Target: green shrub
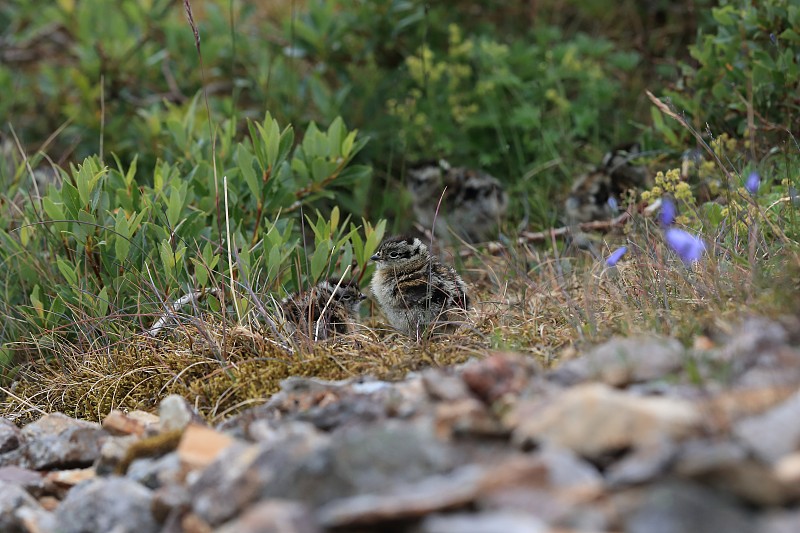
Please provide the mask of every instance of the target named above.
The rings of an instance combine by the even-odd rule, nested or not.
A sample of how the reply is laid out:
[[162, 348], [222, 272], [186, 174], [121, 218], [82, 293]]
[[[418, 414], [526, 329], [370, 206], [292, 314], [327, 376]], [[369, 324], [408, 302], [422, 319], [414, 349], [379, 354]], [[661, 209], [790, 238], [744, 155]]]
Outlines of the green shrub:
[[[8, 343], [29, 332], [55, 331], [75, 337], [102, 324], [105, 331], [121, 333], [148, 326], [166, 305], [188, 292], [210, 288], [232, 289], [234, 309], [239, 320], [251, 309], [251, 297], [271, 292], [279, 297], [334, 273], [364, 277], [368, 259], [382, 238], [384, 223], [360, 226], [341, 218], [337, 206], [326, 216], [317, 213], [316, 220], [301, 221], [320, 198], [334, 199], [336, 189], [361, 184], [369, 177], [369, 167], [349, 164], [365, 143], [338, 118], [323, 132], [312, 123], [296, 145], [292, 127], [281, 128], [268, 114], [264, 121], [250, 124], [251, 135], [235, 145], [228, 128], [220, 128], [218, 172], [214, 172], [209, 142], [200, 131], [208, 128], [192, 125], [193, 108], [187, 116], [168, 130], [188, 148], [181, 163], [158, 162], [152, 172], [143, 176], [135, 159], [128, 167], [118, 160], [109, 168], [95, 155], [61, 173], [61, 187], [51, 185], [41, 199], [23, 200], [17, 215], [5, 219], [0, 234], [0, 263], [3, 267], [3, 314], [10, 318], [0, 341]], [[300, 227], [305, 222], [313, 232], [313, 242], [303, 243]]]
[[[800, 90], [800, 5], [787, 0], [771, 0], [755, 3], [723, 0], [712, 11], [713, 21], [690, 50], [692, 57], [697, 61], [696, 65], [684, 64], [682, 74], [686, 84], [674, 88], [669, 94], [676, 109], [687, 113], [700, 131], [704, 131], [707, 124], [713, 132], [724, 132], [747, 138], [755, 135], [755, 131], [748, 133], [748, 121], [752, 120], [755, 128], [768, 135], [762, 138], [767, 142], [773, 142], [776, 137], [769, 132], [785, 131], [800, 120], [797, 103], [797, 95]], [[684, 133], [680, 140], [672, 139], [675, 143], [687, 141]]]

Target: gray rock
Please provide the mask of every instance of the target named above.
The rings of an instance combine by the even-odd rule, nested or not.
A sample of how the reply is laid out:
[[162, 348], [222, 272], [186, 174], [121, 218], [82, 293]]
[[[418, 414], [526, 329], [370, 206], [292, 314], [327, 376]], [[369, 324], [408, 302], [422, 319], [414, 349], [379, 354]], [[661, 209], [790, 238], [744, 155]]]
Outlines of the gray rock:
[[662, 378], [671, 373], [681, 369], [684, 363], [684, 349], [678, 340], [649, 336], [628, 338], [616, 337], [596, 347], [581, 357], [566, 362], [554, 371], [552, 378], [566, 384], [573, 384], [585, 381], [600, 381], [613, 386], [622, 386], [631, 383], [648, 381]]
[[461, 507], [473, 501], [480, 493], [484, 472], [482, 468], [471, 465], [459, 469], [449, 475], [432, 477], [415, 484], [394, 486], [390, 493], [380, 495], [374, 494], [362, 494], [332, 501], [322, 506], [317, 513], [320, 524], [327, 528], [353, 528], [361, 526], [372, 526], [382, 523], [406, 519], [418, 518], [432, 512], [441, 511]]
[[755, 522], [752, 516], [738, 507], [733, 502], [697, 485], [686, 483], [669, 482], [646, 489], [638, 505], [629, 513], [623, 513], [621, 517], [624, 524], [623, 530], [628, 533], [673, 533], [706, 532], [750, 533], [754, 530]]
[[129, 479], [117, 477], [109, 478], [98, 478], [79, 484], [70, 491], [55, 513], [60, 533], [145, 533], [158, 531], [158, 526], [151, 512], [153, 493], [141, 485]]
[[268, 500], [258, 503], [246, 510], [240, 517], [227, 523], [215, 530], [215, 533], [317, 533], [322, 532], [313, 520], [310, 510], [302, 504], [286, 500]]
[[516, 444], [525, 447], [532, 443], [549, 444], [559, 447], [565, 447], [584, 457], [596, 460], [606, 455], [628, 449], [652, 445], [664, 440], [680, 441], [698, 432], [704, 422], [701, 414], [691, 403], [681, 400], [662, 397], [638, 397], [598, 383], [578, 385], [544, 401], [533, 400], [520, 402], [509, 418], [509, 424], [514, 428], [512, 438]]
[[738, 374], [758, 363], [760, 359], [764, 358], [785, 345], [788, 339], [788, 335], [785, 328], [779, 323], [763, 317], [750, 317], [745, 320], [734, 332], [722, 348], [712, 354], [715, 360], [731, 364], [734, 374]]
[[783, 511], [773, 511], [760, 518], [757, 533], [797, 533], [800, 529], [800, 510], [794, 509]]
[[367, 492], [380, 491], [399, 483], [410, 482], [450, 469], [452, 462], [446, 447], [433, 436], [433, 431], [408, 425], [397, 427], [390, 423], [374, 427], [345, 429], [335, 432], [332, 437], [307, 439], [305, 434], [288, 434], [285, 439], [251, 446], [234, 445], [203, 472], [191, 488], [194, 511], [208, 523], [218, 525], [233, 518], [235, 514], [259, 499], [292, 499], [316, 506], [336, 498]]
[[542, 461], [547, 468], [549, 485], [554, 488], [559, 489], [582, 488], [600, 488], [603, 484], [603, 478], [596, 468], [567, 449], [551, 447], [547, 447], [533, 456]]
[[47, 533], [56, 531], [55, 523], [51, 514], [42, 508], [38, 502], [20, 486], [16, 484], [8, 484], [0, 483], [0, 530], [4, 533], [27, 533], [36, 532]]
[[20, 442], [21, 433], [14, 423], [4, 418], [0, 418], [0, 454], [3, 454], [17, 448]]
[[445, 515], [433, 515], [425, 518], [416, 531], [421, 533], [544, 533], [551, 530], [544, 522], [535, 516], [517, 511], [492, 511], [479, 513], [460, 513]]
[[701, 476], [710, 472], [718, 471], [745, 460], [747, 456], [747, 452], [740, 444], [725, 440], [691, 439], [681, 445], [676, 457], [673, 471], [680, 476], [687, 477]]
[[266, 498], [314, 499], [334, 496], [340, 488], [340, 481], [330, 475], [331, 463], [329, 456], [330, 438], [307, 439], [305, 434], [287, 433], [283, 439], [252, 445], [236, 443], [227, 449], [190, 484], [190, 491], [194, 512], [208, 523], [215, 526], [234, 518], [236, 514], [255, 501]]
[[696, 440], [686, 442], [678, 452], [672, 471], [676, 475], [701, 482], [705, 485], [717, 488], [723, 492], [734, 494], [743, 500], [759, 505], [777, 505], [788, 501], [796, 496], [796, 491], [792, 491], [790, 486], [785, 486], [774, 473], [773, 469], [749, 457], [747, 452], [740, 444], [729, 441]]
[[94, 466], [98, 475], [107, 475], [114, 472], [126, 456], [130, 447], [135, 443], [139, 441], [140, 437], [132, 435], [126, 436], [110, 436], [106, 438], [101, 447], [99, 456], [96, 461]]
[[430, 398], [435, 401], [456, 401], [470, 396], [470, 392], [462, 378], [460, 376], [444, 374], [441, 369], [428, 369], [422, 372], [422, 382], [425, 388], [425, 391]]
[[159, 405], [159, 421], [161, 430], [165, 432], [169, 431], [182, 430], [192, 422], [204, 424], [203, 420], [183, 397], [175, 394], [171, 394], [164, 398]]
[[761, 414], [740, 420], [735, 423], [733, 431], [736, 437], [760, 459], [769, 463], [774, 463], [782, 457], [800, 449], [800, 391], [780, 404]]
[[90, 466], [99, 456], [102, 445], [107, 437], [107, 433], [97, 424], [76, 420], [59, 413], [54, 413], [45, 416], [39, 420], [24, 427], [21, 432], [22, 442], [17, 451], [19, 455], [17, 462], [18, 466], [39, 470], [59, 468], [64, 469]]
[[191, 507], [189, 494], [187, 489], [183, 485], [174, 484], [170, 485], [166, 485], [154, 491], [151, 509], [153, 515], [157, 522], [165, 524], [170, 516], [177, 516], [182, 515], [189, 511]]
[[542, 487], [546, 485], [547, 472], [541, 461], [527, 456], [517, 456], [510, 459], [496, 461], [491, 465], [480, 465], [472, 464], [460, 467], [446, 474], [433, 475], [417, 482], [400, 483], [384, 489], [380, 494], [374, 493], [360, 494], [331, 501], [317, 509], [317, 516], [322, 527], [352, 530], [359, 527], [393, 523], [397, 521], [417, 519], [431, 513], [461, 508], [500, 492], [510, 492], [535, 486]]
[[655, 479], [666, 471], [671, 464], [678, 451], [678, 446], [670, 440], [662, 439], [647, 446], [638, 448], [618, 462], [611, 465], [606, 472], [606, 479], [610, 486], [615, 487], [643, 483]]
[[23, 488], [28, 492], [34, 495], [40, 495], [44, 486], [44, 478], [42, 474], [36, 471], [11, 465], [11, 466], [0, 467], [0, 485], [9, 484], [17, 485]]
[[313, 440], [323, 444], [329, 440], [328, 434], [320, 431], [312, 423], [292, 420], [287, 420], [282, 422], [269, 420], [257, 420], [248, 425], [248, 437], [253, 440], [266, 444], [284, 442], [290, 439], [294, 439]]
[[182, 484], [186, 474], [186, 469], [183, 467], [178, 452], [171, 452], [158, 458], [142, 458], [134, 460], [130, 465], [126, 473], [126, 477], [140, 483], [146, 487], [151, 489], [155, 489], [163, 486]]

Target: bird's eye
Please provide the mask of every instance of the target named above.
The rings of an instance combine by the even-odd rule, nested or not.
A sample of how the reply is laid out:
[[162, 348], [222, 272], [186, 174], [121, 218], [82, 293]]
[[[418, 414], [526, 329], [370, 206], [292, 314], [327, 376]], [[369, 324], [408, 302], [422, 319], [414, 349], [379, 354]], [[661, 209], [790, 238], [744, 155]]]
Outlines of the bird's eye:
[[400, 254], [399, 252], [395, 251], [393, 251], [388, 254], [390, 258], [394, 259], [399, 258]]
[[348, 300], [352, 299], [352, 295], [348, 294], [343, 295], [343, 297], [344, 300]]

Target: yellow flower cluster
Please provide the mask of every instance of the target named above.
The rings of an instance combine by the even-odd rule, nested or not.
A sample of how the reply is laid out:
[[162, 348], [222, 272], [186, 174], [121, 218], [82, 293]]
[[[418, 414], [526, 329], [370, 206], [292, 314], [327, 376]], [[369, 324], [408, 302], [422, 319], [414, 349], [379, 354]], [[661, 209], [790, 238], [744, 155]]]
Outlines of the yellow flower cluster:
[[[670, 195], [678, 202], [687, 206], [694, 206], [696, 202], [693, 193], [689, 184], [681, 179], [680, 169], [675, 168], [669, 170], [665, 173], [661, 171], [657, 173], [654, 179], [655, 184], [651, 190], [642, 192], [641, 199], [645, 202], [651, 203], [665, 195]], [[681, 215], [676, 218], [676, 223], [684, 225], [689, 224], [690, 220], [686, 215]]]
[[736, 139], [730, 137], [727, 133], [723, 133], [711, 141], [710, 145], [712, 149], [717, 155], [732, 154], [736, 152], [738, 148]]
[[[405, 62], [410, 76], [417, 87], [409, 91], [407, 97], [401, 101], [392, 98], [386, 102], [387, 113], [398, 118], [409, 128], [403, 128], [404, 134], [413, 136], [413, 139], [405, 139], [419, 146], [430, 146], [432, 141], [432, 121], [436, 120], [430, 115], [437, 115], [439, 110], [431, 110], [429, 103], [423, 100], [431, 95], [446, 95], [447, 109], [453, 122], [461, 125], [480, 111], [478, 104], [474, 102], [474, 91], [466, 90], [472, 82], [472, 68], [470, 62], [470, 56], [476, 43], [470, 39], [464, 40], [460, 28], [452, 23], [449, 27], [449, 45], [446, 58], [437, 58], [429, 46], [422, 46], [415, 55], [409, 56]], [[489, 44], [479, 43], [493, 54], [500, 55], [507, 55], [509, 49], [504, 45], [497, 45], [489, 48]], [[493, 84], [479, 84], [476, 91], [480, 94], [485, 94], [494, 90]]]

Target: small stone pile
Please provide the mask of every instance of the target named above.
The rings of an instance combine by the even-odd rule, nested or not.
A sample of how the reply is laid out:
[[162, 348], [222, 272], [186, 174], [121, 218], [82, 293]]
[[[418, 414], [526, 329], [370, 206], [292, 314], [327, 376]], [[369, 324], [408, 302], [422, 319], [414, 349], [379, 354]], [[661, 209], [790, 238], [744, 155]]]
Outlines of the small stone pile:
[[395, 383], [361, 379], [333, 383], [292, 377], [268, 402], [233, 416], [215, 428], [205, 425], [185, 399], [173, 395], [162, 400], [158, 414], [111, 412], [100, 425], [50, 413], [21, 429], [0, 418], [0, 532], [223, 533], [357, 531], [405, 531], [417, 533], [520, 533], [581, 531], [790, 533], [800, 531], [800, 331], [796, 321], [753, 318], [718, 339], [702, 338], [689, 350], [670, 338], [644, 337], [612, 339], [546, 373], [526, 356], [501, 352], [457, 367], [427, 370]]

